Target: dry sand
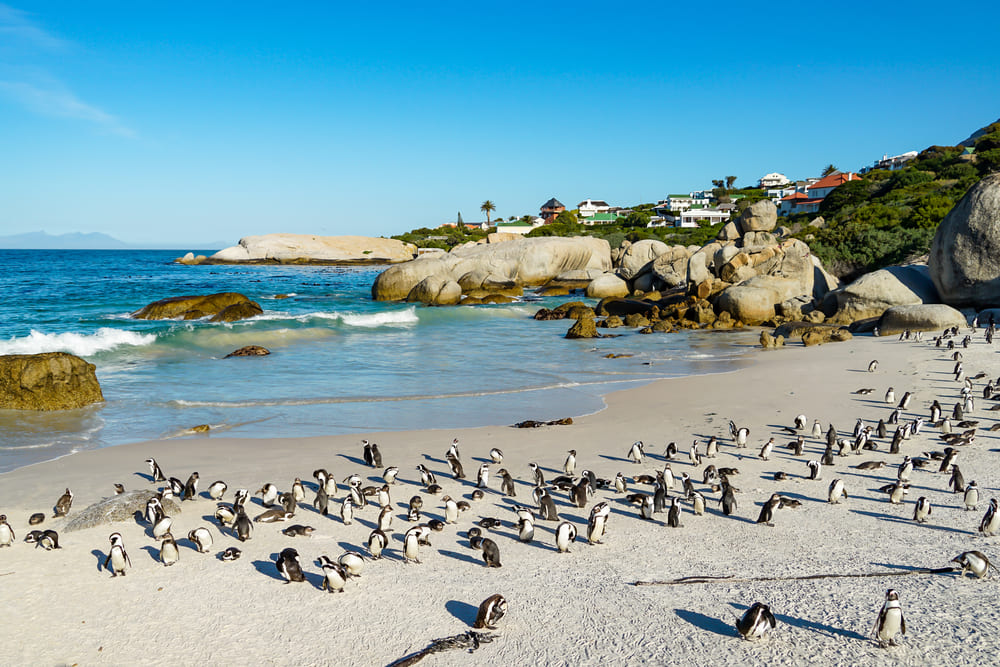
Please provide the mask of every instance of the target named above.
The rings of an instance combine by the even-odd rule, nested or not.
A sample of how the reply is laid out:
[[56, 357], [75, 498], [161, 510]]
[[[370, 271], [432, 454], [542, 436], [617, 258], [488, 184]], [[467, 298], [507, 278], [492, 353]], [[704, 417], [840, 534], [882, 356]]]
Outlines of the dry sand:
[[[0, 475], [0, 506], [18, 535], [13, 547], [0, 550], [6, 641], [0, 643], [0, 664], [385, 664], [425, 647], [433, 639], [468, 631], [479, 602], [498, 591], [510, 602], [496, 639], [471, 656], [458, 650], [429, 657], [421, 664], [885, 664], [991, 664], [1000, 648], [1000, 612], [995, 605], [998, 579], [978, 581], [951, 574], [637, 587], [633, 582], [701, 575], [731, 575], [741, 578], [892, 571], [945, 566], [961, 551], [978, 549], [1000, 562], [999, 538], [981, 538], [976, 529], [1000, 479], [994, 417], [976, 380], [978, 436], [958, 457], [966, 479], [978, 481], [983, 497], [976, 512], [962, 510], [962, 496], [947, 492], [948, 474], [917, 470], [904, 506], [892, 506], [877, 488], [895, 479], [901, 457], [944, 447], [936, 429], [926, 428], [893, 456], [882, 450], [837, 459], [820, 481], [808, 481], [805, 460], [818, 459], [825, 444], [807, 435], [803, 458], [782, 447], [793, 438], [781, 430], [801, 412], [848, 435], [859, 416], [872, 424], [892, 410], [882, 399], [888, 386], [918, 392], [906, 417], [925, 416], [936, 397], [949, 413], [960, 393], [949, 354], [931, 344], [864, 338], [810, 349], [796, 346], [758, 353], [748, 368], [725, 374], [668, 380], [608, 396], [606, 409], [569, 425], [520, 431], [507, 426], [302, 439], [244, 440], [209, 438], [138, 443], [84, 453]], [[199, 554], [182, 538], [180, 563], [168, 568], [157, 562], [158, 546], [143, 524], [131, 521], [69, 533], [61, 530], [66, 519], [51, 519], [51, 507], [67, 485], [76, 495], [71, 516], [111, 493], [115, 481], [131, 488], [152, 489], [143, 460], [154, 455], [168, 475], [184, 479], [197, 469], [202, 493], [215, 478], [230, 485], [255, 490], [270, 480], [286, 491], [297, 476], [307, 483], [307, 498], [292, 522], [315, 526], [313, 537], [285, 538], [282, 524], [257, 525], [252, 539], [243, 545], [212, 521], [215, 503], [205, 496], [183, 504], [173, 532], [179, 538], [197, 526], [209, 526], [216, 541], [211, 554]], [[670, 440], [681, 450], [671, 468], [700, 482], [703, 465], [738, 467], [738, 512], [726, 518], [710, 493], [708, 513], [696, 517], [685, 503], [681, 529], [667, 528], [665, 513], [648, 523], [613, 490], [600, 490], [593, 501], [608, 500], [613, 508], [604, 544], [589, 546], [583, 538], [590, 508], [577, 510], [556, 493], [560, 514], [580, 527], [581, 537], [569, 555], [554, 550], [554, 524], [538, 521], [534, 543], [520, 544], [511, 525], [513, 502], [530, 504], [531, 460], [540, 464], [549, 478], [560, 472], [568, 448], [577, 449], [579, 465], [607, 478], [655, 472]], [[380, 472], [362, 466], [360, 437], [378, 442], [387, 465], [401, 466], [400, 481], [391, 489], [396, 515], [389, 556], [374, 562], [340, 594], [323, 593], [317, 557], [362, 549], [379, 510], [369, 506], [347, 527], [336, 513], [344, 486], [326, 518], [312, 511], [313, 470], [324, 466], [340, 480], [355, 472], [381, 485]], [[405, 503], [418, 492], [416, 465], [424, 462], [437, 474], [445, 494], [468, 499], [478, 467], [492, 446], [505, 451], [504, 465], [518, 480], [516, 499], [503, 498], [494, 476], [487, 496], [421, 550], [421, 565], [402, 562]], [[887, 587], [898, 589], [909, 631], [898, 648], [880, 649], [868, 638]], [[760, 643], [741, 641], [732, 620], [756, 600], [770, 604], [779, 626]], [[484, 515], [506, 521], [490, 535], [500, 546], [503, 568], [487, 569], [464, 535]], [[29, 514], [40, 510], [49, 515], [42, 527], [60, 530], [63, 549], [47, 552], [22, 542]], [[122, 579], [100, 570], [112, 531], [121, 531], [134, 565]], [[299, 549], [309, 582], [286, 584], [276, 575], [273, 556], [287, 545]], [[802, 501], [802, 507], [777, 511], [773, 528], [755, 524], [761, 505], [775, 490]], [[719, 457], [695, 468], [687, 460], [690, 443], [713, 435], [723, 440]], [[999, 374], [980, 332], [966, 356], [967, 371]], [[443, 454], [457, 436], [468, 480], [452, 481]], [[749, 448], [736, 451], [728, 434], [729, 418], [751, 429]], [[837, 506], [825, 502], [833, 478], [844, 479], [850, 498]], [[923, 495], [935, 506], [928, 524], [912, 522], [914, 502]], [[642, 466], [623, 458], [634, 440], [643, 440], [650, 455]], [[772, 435], [779, 445], [767, 463], [756, 458], [760, 446]], [[244, 549], [242, 560], [222, 563], [217, 553], [234, 544]], [[426, 518], [443, 517], [441, 499], [425, 495]], [[867, 459], [891, 462], [885, 470], [861, 471], [853, 467]], [[851, 393], [864, 386], [876, 389], [869, 397]], [[881, 361], [876, 373], [865, 372], [874, 357]], [[783, 483], [772, 480], [778, 470], [790, 473]], [[261, 512], [257, 496], [248, 514]]]

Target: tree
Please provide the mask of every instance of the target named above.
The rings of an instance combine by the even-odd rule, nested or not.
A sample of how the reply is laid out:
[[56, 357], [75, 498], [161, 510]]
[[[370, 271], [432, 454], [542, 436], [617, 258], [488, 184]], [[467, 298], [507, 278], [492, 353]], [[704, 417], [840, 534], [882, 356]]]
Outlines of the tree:
[[489, 226], [490, 220], [490, 213], [496, 210], [495, 204], [490, 200], [486, 200], [481, 204], [480, 210], [485, 212], [487, 217], [487, 223]]
[[822, 178], [837, 172], [838, 170], [836, 166], [832, 164], [828, 164], [823, 170], [821, 174]]
[[712, 180], [712, 183], [714, 187], [720, 189], [724, 189], [725, 184], [723, 180], [722, 179], [718, 179], [716, 180]]
[[725, 186], [727, 190], [732, 189], [734, 184], [737, 179], [737, 176], [725, 176]]

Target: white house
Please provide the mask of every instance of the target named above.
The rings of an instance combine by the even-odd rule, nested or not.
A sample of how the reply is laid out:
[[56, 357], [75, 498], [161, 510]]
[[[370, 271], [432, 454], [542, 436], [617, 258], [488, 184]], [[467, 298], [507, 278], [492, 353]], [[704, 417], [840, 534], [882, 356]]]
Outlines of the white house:
[[531, 222], [520, 220], [496, 223], [496, 231], [499, 232], [520, 234], [524, 235], [545, 223], [541, 217], [533, 218]]
[[607, 213], [610, 207], [604, 200], [594, 200], [588, 199], [578, 204], [578, 218], [588, 218], [600, 213]]
[[866, 168], [860, 169], [861, 173], [866, 173], [873, 170], [898, 170], [904, 167], [906, 163], [916, 158], [918, 154], [917, 151], [910, 151], [900, 155], [894, 156], [883, 155], [881, 160], [876, 160], [871, 168]]
[[760, 178], [758, 183], [760, 188], [772, 188], [784, 186], [791, 181], [784, 175], [780, 173], [774, 172], [766, 175]]

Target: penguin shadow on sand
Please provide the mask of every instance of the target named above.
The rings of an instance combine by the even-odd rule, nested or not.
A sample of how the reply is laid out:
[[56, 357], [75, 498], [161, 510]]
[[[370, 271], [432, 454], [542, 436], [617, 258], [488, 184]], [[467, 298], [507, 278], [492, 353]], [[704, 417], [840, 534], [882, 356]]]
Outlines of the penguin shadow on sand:
[[[966, 530], [933, 524], [929, 522], [922, 523], [918, 523], [911, 518], [896, 516], [878, 512], [871, 512], [852, 508], [851, 512], [857, 514], [872, 517], [883, 521], [911, 525], [923, 528], [960, 534], [971, 535], [975, 536], [977, 533]], [[943, 509], [949, 509], [936, 506], [932, 508], [939, 512]], [[907, 512], [910, 512], [908, 503]]]
[[[599, 458], [605, 459], [610, 461], [619, 462], [635, 465], [631, 460], [625, 457], [609, 455], [607, 454], [599, 454]], [[649, 458], [654, 458], [649, 454], [644, 454], [644, 457]]]
[[160, 551], [158, 547], [155, 547], [150, 545], [146, 545], [141, 547], [141, 551], [146, 552], [154, 562], [158, 562], [159, 560]]
[[360, 458], [346, 454], [337, 454], [337, 456], [341, 457], [354, 464], [361, 466], [365, 468], [370, 468], [364, 460]]
[[780, 496], [791, 499], [807, 502], [812, 502], [821, 504], [825, 504], [825, 500], [815, 497], [804, 495], [804, 494], [778, 490], [777, 492]]
[[680, 619], [689, 623], [703, 630], [725, 637], [739, 638], [739, 635], [735, 627], [734, 623], [728, 623], [724, 620], [708, 616], [694, 611], [679, 609], [674, 609], [675, 613]]
[[154, 483], [154, 477], [150, 474], [139, 472], [134, 472], [133, 474], [149, 483]]
[[[858, 640], [867, 642], [870, 638], [854, 631], [836, 627], [776, 612], [772, 608], [772, 612], [776, 621], [790, 626], [807, 630], [831, 637], [840, 636], [850, 639]], [[744, 613], [750, 607], [746, 605], [737, 603], [730, 603], [730, 605], [736, 609], [739, 614]]]
[[[471, 550], [465, 553], [461, 552], [443, 549], [439, 549], [438, 553], [444, 556], [475, 565], [485, 567], [485, 565], [481, 557], [476, 557], [480, 552], [469, 549]], [[478, 611], [478, 606], [475, 610]]]
[[476, 619], [478, 614], [478, 607], [468, 603], [456, 600], [450, 600], [445, 605], [446, 610], [454, 617], [468, 626], [472, 626]]
[[[892, 570], [899, 570], [909, 572], [923, 570], [926, 568], [915, 566], [887, 563], [871, 562], [870, 564], [875, 567], [886, 568]], [[955, 578], [961, 578], [961, 569], [958, 568], [949, 573], [945, 572], [935, 573], [935, 576], [947, 576]]]
[[92, 555], [96, 557], [97, 563], [97, 571], [100, 572], [103, 568], [104, 563], [107, 558], [108, 554], [98, 549], [91, 550]]

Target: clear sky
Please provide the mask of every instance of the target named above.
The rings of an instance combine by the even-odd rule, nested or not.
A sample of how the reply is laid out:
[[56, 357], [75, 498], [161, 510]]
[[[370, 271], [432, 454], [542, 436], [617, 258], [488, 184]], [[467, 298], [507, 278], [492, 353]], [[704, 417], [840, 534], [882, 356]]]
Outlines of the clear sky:
[[552, 195], [571, 207], [587, 197], [625, 205], [659, 200], [667, 194], [711, 186], [710, 180], [736, 174], [742, 187], [775, 170], [797, 179], [815, 175], [828, 163], [853, 171], [881, 156], [957, 142], [1000, 116], [1000, 54], [990, 33], [1000, 16], [997, 2], [759, 3], [632, 3], [408, 2], [404, 3], [20, 2], [0, 5], [0, 233], [100, 231], [132, 243], [160, 242], [182, 248], [269, 232], [387, 235], [453, 220], [459, 210], [466, 221], [481, 220], [480, 203], [490, 198], [502, 217], [532, 213]]

